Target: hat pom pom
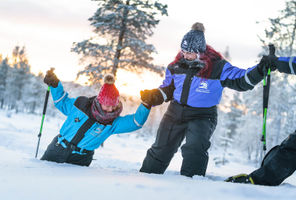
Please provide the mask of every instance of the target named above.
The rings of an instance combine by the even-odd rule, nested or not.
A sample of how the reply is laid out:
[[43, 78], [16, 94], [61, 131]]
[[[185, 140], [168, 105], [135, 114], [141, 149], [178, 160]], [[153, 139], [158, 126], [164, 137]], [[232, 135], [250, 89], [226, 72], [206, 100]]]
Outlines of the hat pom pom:
[[205, 30], [204, 25], [201, 23], [197, 22], [193, 24], [191, 28], [193, 30], [200, 31], [204, 32]]
[[104, 83], [109, 84], [114, 84], [115, 82], [115, 80], [114, 75], [110, 74], [106, 74], [104, 77]]

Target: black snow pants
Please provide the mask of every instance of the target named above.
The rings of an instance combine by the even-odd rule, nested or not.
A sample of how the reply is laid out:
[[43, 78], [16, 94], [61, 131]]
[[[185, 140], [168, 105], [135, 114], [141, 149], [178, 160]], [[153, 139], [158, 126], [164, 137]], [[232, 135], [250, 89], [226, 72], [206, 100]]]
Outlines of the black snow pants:
[[185, 143], [181, 148], [183, 160], [181, 168], [181, 174], [190, 177], [196, 175], [200, 175], [204, 176], [206, 172], [208, 161], [208, 150], [210, 146], [210, 139], [215, 129], [217, 122], [217, 107], [205, 108], [194, 108], [186, 106], [183, 106], [173, 101], [169, 106], [167, 111], [163, 117], [157, 132], [156, 140], [150, 149], [148, 149], [146, 156], [141, 167], [140, 172], [160, 174], [163, 174], [167, 168], [172, 158], [177, 151], [184, 138], [186, 138]]
[[73, 150], [69, 147], [65, 148], [59, 143], [58, 142], [58, 136], [56, 136], [48, 146], [47, 149], [44, 154], [41, 158], [41, 160], [54, 161], [52, 162], [63, 163], [68, 163], [83, 166], [88, 166], [91, 164], [92, 160], [93, 159], [94, 151], [89, 151], [83, 155], [77, 154], [72, 153]]
[[290, 134], [288, 138], [283, 141], [280, 145], [276, 146], [269, 151], [266, 155], [262, 163], [261, 167], [250, 174], [253, 179], [255, 184], [262, 185], [274, 186], [279, 185], [288, 177], [293, 174], [296, 169], [296, 130], [294, 133]]

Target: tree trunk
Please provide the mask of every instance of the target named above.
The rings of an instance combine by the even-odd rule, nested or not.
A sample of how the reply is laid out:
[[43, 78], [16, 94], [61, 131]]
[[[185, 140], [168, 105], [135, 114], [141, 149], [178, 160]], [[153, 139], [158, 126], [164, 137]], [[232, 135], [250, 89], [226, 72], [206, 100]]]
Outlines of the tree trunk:
[[4, 101], [4, 99], [1, 99], [0, 102], [0, 108], [3, 109]]
[[[120, 31], [119, 35], [118, 40], [116, 51], [114, 59], [114, 63], [112, 69], [112, 73], [116, 78], [116, 74], [118, 69], [119, 60], [121, 55], [122, 46], [124, 37], [126, 30], [126, 24], [129, 10], [125, 7], [123, 13], [122, 25]], [[129, 1], [131, 0], [127, 0], [126, 3], [126, 5], [129, 5]]]
[[32, 104], [31, 111], [32, 114], [35, 113], [36, 103], [37, 102], [33, 102]]

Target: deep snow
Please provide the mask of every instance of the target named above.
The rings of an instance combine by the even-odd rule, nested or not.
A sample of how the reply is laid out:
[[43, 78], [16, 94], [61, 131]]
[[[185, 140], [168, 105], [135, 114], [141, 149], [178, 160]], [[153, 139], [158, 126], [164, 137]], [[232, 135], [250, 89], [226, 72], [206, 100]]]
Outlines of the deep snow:
[[[7, 200], [13, 199], [32, 200], [38, 199], [42, 200], [75, 199], [138, 199], [142, 200], [163, 199], [200, 199], [231, 200], [246, 199], [291, 200], [296, 198], [296, 175], [291, 176], [280, 186], [272, 187], [237, 184], [222, 182], [226, 177], [243, 172], [248, 173], [255, 169], [254, 164], [248, 162], [238, 153], [230, 163], [221, 167], [215, 167], [212, 157], [219, 152], [211, 150], [209, 165], [206, 177], [195, 176], [192, 179], [178, 175], [182, 158], [179, 151], [175, 156], [168, 169], [164, 175], [146, 174], [138, 172], [147, 150], [153, 142], [154, 138], [137, 137], [137, 132], [117, 136], [112, 136], [104, 143], [104, 147], [96, 150], [95, 158], [90, 167], [83, 167], [66, 164], [60, 164], [39, 160], [34, 158], [37, 142], [41, 116], [26, 114], [16, 114], [1, 110], [0, 112], [0, 199]], [[57, 133], [64, 119], [46, 117], [38, 158], [40, 158], [50, 141]]]

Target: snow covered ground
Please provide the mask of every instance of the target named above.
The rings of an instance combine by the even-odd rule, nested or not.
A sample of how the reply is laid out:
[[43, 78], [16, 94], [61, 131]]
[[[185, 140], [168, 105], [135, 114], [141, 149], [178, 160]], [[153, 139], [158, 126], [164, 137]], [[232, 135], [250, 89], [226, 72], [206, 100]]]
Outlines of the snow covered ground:
[[[41, 116], [25, 114], [10, 114], [0, 109], [0, 199], [4, 200], [30, 200], [89, 199], [138, 199], [143, 200], [162, 199], [199, 199], [232, 200], [246, 199], [291, 200], [296, 198], [296, 178], [295, 174], [285, 181], [281, 186], [273, 187], [226, 183], [222, 181], [228, 176], [243, 172], [250, 172], [256, 168], [253, 164], [247, 164], [244, 158], [237, 156], [235, 160], [222, 167], [216, 167], [212, 159], [210, 159], [209, 166], [206, 177], [195, 176], [191, 179], [179, 175], [181, 160], [180, 152], [177, 153], [167, 171], [164, 175], [145, 174], [138, 172], [147, 150], [153, 142], [154, 138], [138, 138], [136, 132], [117, 136], [112, 136], [105, 142], [104, 147], [96, 150], [95, 158], [90, 167], [83, 167], [66, 164], [60, 164], [39, 160], [34, 158], [36, 148]], [[46, 117], [38, 158], [40, 158], [49, 143], [58, 132], [63, 120]], [[217, 152], [210, 151], [210, 158]]]

